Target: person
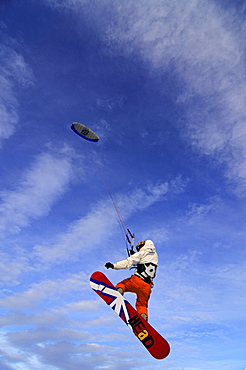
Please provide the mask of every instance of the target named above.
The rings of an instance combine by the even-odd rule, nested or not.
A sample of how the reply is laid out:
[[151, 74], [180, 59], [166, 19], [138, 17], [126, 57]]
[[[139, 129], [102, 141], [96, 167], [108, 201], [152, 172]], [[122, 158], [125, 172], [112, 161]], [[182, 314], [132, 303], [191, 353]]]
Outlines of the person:
[[132, 292], [137, 294], [136, 303], [136, 309], [141, 316], [148, 322], [148, 303], [152, 289], [153, 285], [153, 280], [155, 277], [158, 264], [158, 257], [154, 243], [150, 240], [145, 241], [141, 241], [137, 244], [136, 248], [137, 252], [133, 254], [126, 259], [113, 264], [110, 261], [105, 264], [106, 269], [111, 268], [116, 270], [129, 268], [133, 266], [136, 267], [136, 272], [129, 278], [123, 280], [115, 286], [122, 295], [126, 292]]

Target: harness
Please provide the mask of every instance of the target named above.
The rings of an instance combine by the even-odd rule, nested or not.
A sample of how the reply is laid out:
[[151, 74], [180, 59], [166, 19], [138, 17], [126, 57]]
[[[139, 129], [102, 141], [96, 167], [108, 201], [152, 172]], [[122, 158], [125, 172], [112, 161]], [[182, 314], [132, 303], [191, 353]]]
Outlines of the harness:
[[136, 268], [137, 270], [135, 273], [135, 275], [139, 277], [146, 282], [146, 283], [151, 284], [156, 275], [157, 265], [151, 262], [143, 264], [137, 264]]

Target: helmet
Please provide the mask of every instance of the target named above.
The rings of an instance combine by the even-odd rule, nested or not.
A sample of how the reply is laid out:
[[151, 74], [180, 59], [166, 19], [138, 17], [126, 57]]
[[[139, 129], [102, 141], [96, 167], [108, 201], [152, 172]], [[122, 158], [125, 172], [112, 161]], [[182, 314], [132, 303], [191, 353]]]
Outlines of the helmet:
[[138, 242], [137, 246], [136, 247], [137, 252], [138, 251], [145, 245], [145, 241], [142, 241]]

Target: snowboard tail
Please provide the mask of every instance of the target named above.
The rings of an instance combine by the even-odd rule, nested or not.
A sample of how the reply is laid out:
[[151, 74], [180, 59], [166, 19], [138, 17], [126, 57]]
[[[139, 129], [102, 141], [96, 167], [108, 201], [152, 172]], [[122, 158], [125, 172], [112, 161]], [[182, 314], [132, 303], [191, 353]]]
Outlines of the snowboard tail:
[[90, 278], [90, 286], [115, 312], [125, 323], [144, 346], [154, 358], [158, 359], [162, 359], [168, 356], [170, 349], [169, 343], [146, 321], [118, 291], [115, 287], [109, 280], [102, 272], [94, 272]]

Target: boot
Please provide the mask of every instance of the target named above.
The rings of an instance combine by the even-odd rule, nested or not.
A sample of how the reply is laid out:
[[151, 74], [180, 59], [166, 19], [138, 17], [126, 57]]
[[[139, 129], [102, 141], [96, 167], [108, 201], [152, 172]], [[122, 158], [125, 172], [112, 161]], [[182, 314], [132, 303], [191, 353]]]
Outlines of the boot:
[[124, 290], [120, 287], [118, 288], [117, 289], [122, 296], [124, 295]]
[[147, 321], [148, 321], [148, 317], [145, 313], [141, 313], [140, 316], [141, 316]]

